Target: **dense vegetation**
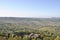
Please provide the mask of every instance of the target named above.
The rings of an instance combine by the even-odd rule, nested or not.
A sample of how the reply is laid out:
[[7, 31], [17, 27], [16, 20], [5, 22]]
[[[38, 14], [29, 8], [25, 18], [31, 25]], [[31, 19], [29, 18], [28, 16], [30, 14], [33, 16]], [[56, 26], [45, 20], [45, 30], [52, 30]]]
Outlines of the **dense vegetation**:
[[[25, 35], [28, 35], [28, 33], [30, 33], [29, 35], [32, 33], [34, 34], [40, 34], [40, 37], [37, 40], [60, 40], [60, 18], [18, 18], [16, 17], [15, 19], [14, 17], [0, 17], [0, 40], [36, 40], [36, 38], [30, 38], [30, 37], [28, 37], [26, 38], [26, 36]], [[24, 35], [23, 39], [21, 39], [21, 35], [20, 34], [22, 31]], [[18, 34], [16, 34], [16, 33], [19, 33], [20, 36], [18, 36]], [[15, 33], [15, 34], [14, 33]], [[25, 34], [24, 33], [25, 33]], [[15, 35], [15, 36], [14, 35]], [[31, 37], [32, 37], [32, 36]], [[41, 38], [42, 37], [42, 38]]]

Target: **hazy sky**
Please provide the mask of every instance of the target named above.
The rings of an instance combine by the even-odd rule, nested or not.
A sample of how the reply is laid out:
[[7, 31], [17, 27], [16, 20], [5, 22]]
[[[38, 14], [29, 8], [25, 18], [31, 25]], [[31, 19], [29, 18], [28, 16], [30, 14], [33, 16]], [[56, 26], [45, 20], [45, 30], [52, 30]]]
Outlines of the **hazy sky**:
[[43, 18], [48, 17], [60, 17], [60, 0], [0, 0], [0, 17], [45, 17]]

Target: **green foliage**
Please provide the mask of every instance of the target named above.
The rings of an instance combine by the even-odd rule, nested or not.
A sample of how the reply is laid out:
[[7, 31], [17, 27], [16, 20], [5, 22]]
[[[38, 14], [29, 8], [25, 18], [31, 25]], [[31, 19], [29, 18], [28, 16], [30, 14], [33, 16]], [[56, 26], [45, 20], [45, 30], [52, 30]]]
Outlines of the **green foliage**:
[[[9, 18], [5, 17], [7, 18], [0, 18], [0, 37], [1, 35], [0, 40], [2, 39], [13, 40], [27, 40], [29, 39], [25, 37], [22, 39], [20, 39], [22, 38], [17, 36], [13, 37], [12, 38], [12, 34], [15, 32], [20, 32], [33, 33], [31, 32], [35, 33], [39, 34], [37, 33], [41, 34], [42, 37], [44, 37], [43, 40], [60, 40], [60, 37], [59, 38], [55, 36], [59, 35], [60, 36], [60, 19], [53, 19], [45, 18], [47, 19], [41, 18], [11, 18], [7, 17]], [[8, 39], [8, 33], [10, 33], [10, 37]], [[39, 38], [36, 40], [41, 40]], [[34, 40], [36, 39], [31, 39]], [[53, 34], [52, 35], [52, 33], [53, 33]], [[7, 38], [4, 38], [5, 37]]]

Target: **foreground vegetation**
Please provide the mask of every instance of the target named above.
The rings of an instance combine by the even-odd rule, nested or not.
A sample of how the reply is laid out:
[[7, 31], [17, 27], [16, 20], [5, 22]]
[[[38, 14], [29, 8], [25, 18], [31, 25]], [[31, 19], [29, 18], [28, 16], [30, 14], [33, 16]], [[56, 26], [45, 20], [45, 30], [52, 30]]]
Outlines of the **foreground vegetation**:
[[[51, 33], [47, 31], [41, 32], [41, 31], [40, 32], [27, 32], [25, 31], [23, 32], [22, 30], [21, 32], [14, 32], [14, 33], [2, 33], [0, 34], [0, 40], [60, 40], [60, 35], [58, 35], [54, 33]], [[32, 33], [33, 33], [33, 34]], [[32, 34], [32, 35], [31, 34]], [[30, 35], [31, 35], [31, 36]], [[30, 37], [29, 36], [30, 36]]]

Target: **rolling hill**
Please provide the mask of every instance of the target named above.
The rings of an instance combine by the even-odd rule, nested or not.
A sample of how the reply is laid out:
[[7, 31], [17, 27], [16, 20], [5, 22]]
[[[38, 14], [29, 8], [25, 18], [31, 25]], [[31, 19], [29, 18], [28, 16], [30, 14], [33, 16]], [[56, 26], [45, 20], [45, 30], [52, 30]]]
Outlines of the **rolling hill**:
[[21, 18], [17, 17], [0, 17], [0, 31], [5, 32], [10, 32], [23, 30], [27, 30], [32, 31], [36, 30], [43, 31], [47, 31], [47, 30], [51, 32], [59, 32], [60, 30], [60, 18], [23, 18], [19, 17]]

